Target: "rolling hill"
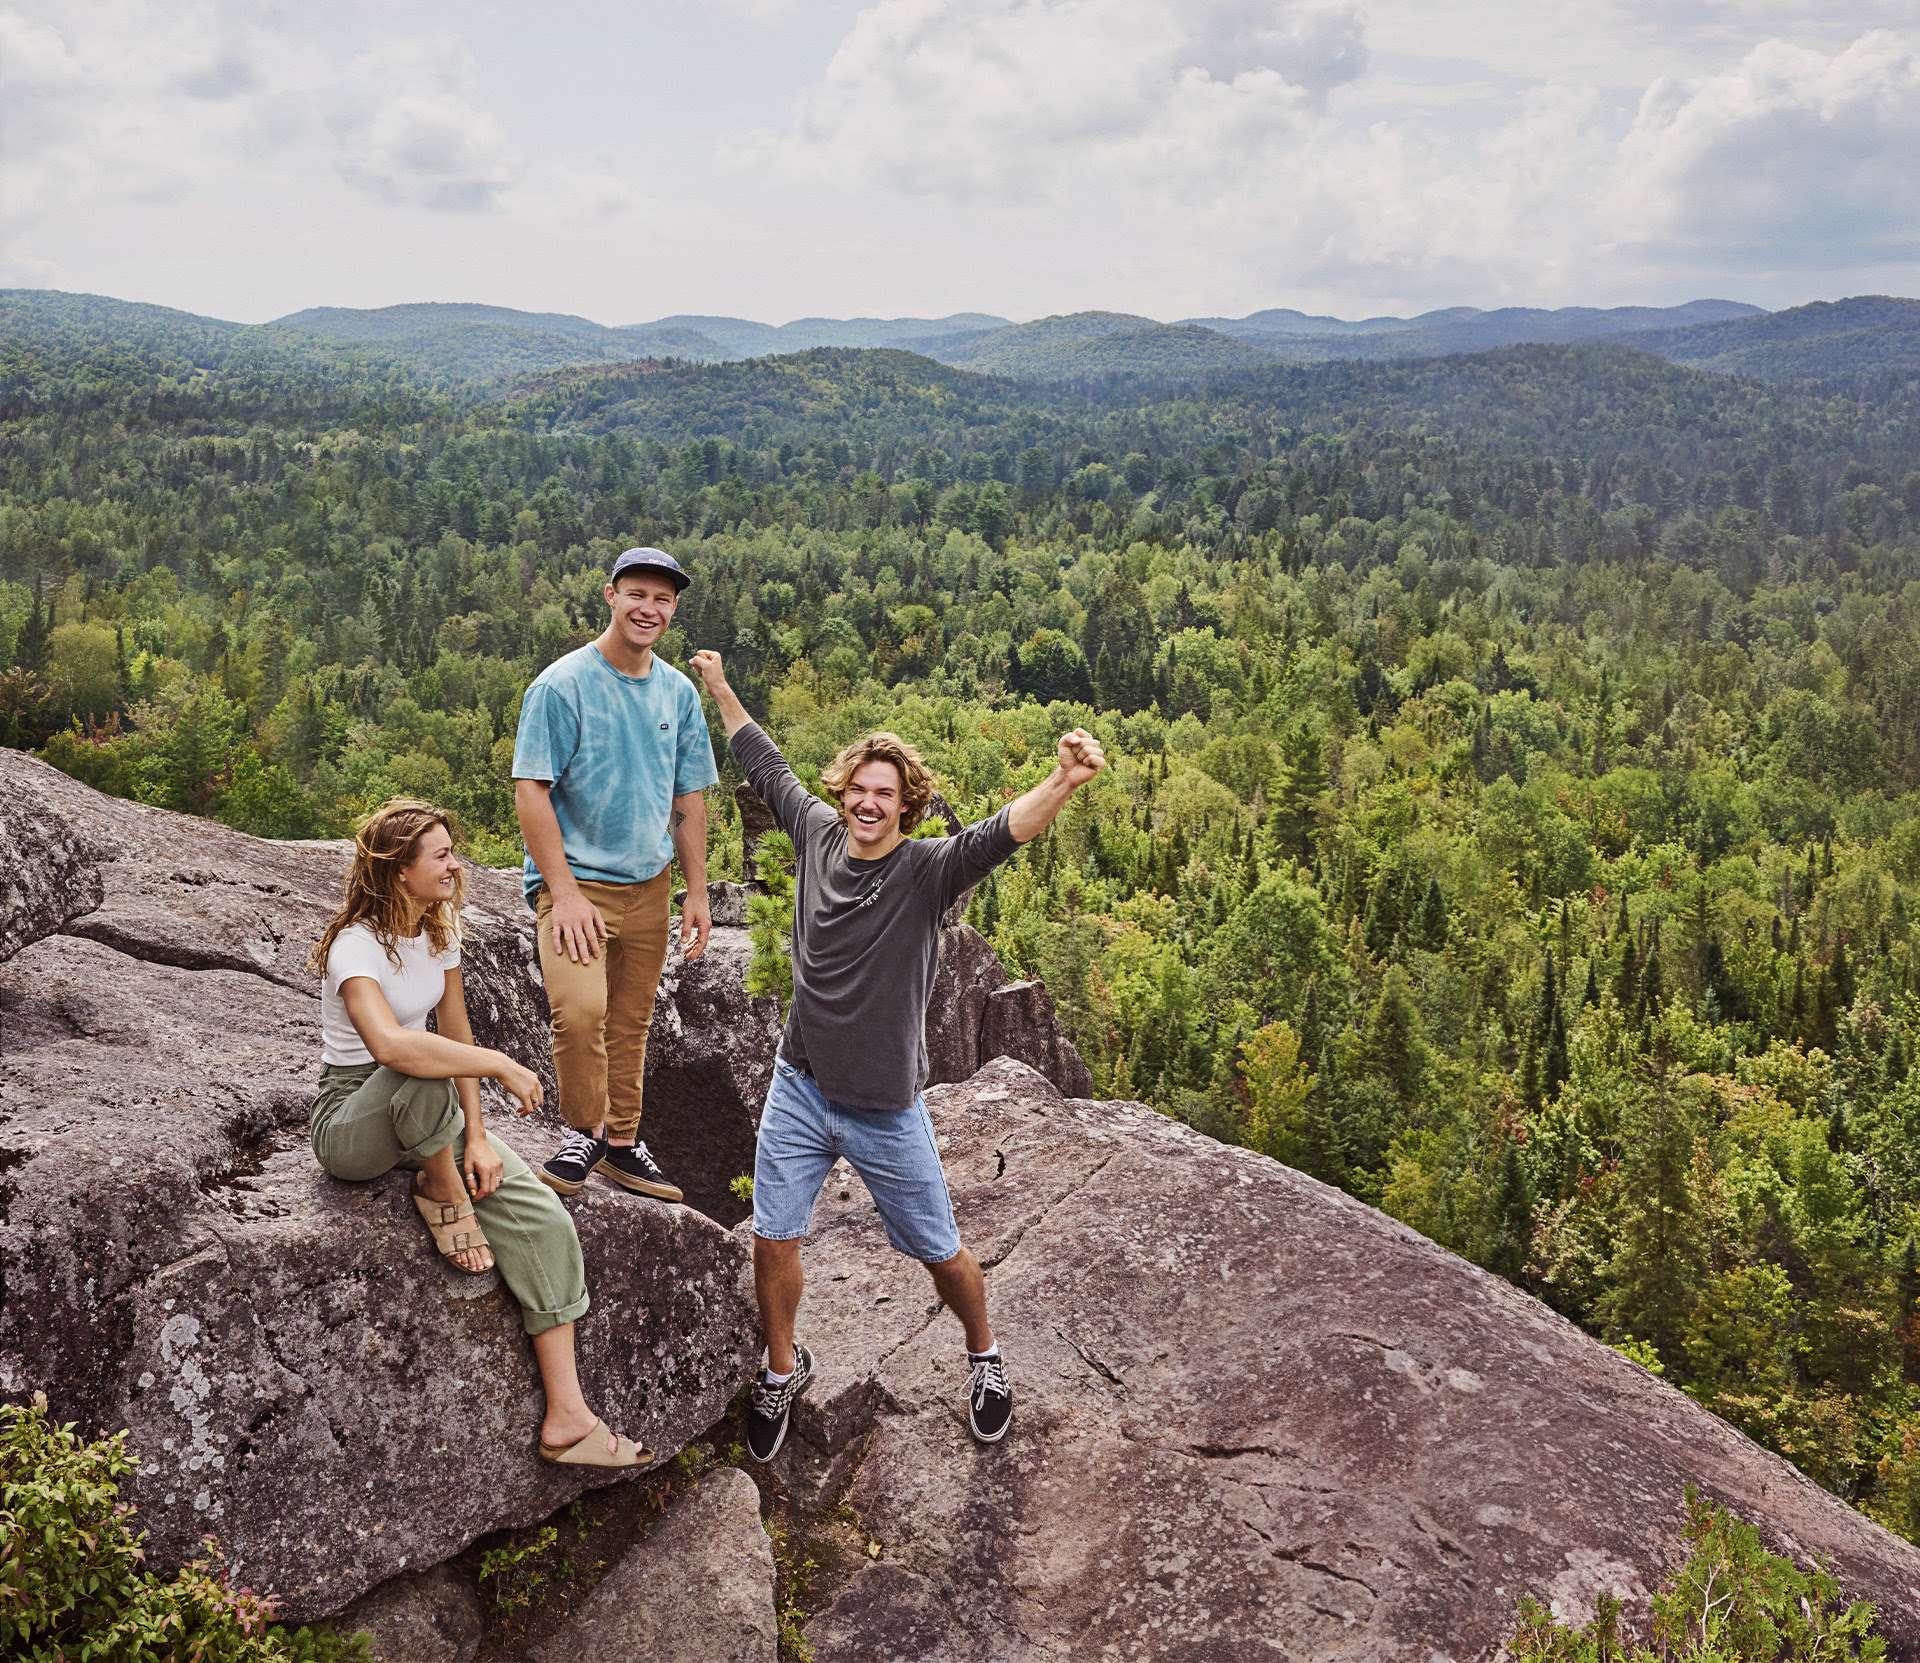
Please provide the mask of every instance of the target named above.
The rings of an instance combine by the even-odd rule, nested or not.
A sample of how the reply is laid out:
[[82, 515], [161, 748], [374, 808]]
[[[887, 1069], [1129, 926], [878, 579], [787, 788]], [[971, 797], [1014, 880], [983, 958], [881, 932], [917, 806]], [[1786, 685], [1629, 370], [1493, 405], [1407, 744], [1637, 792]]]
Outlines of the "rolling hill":
[[1622, 341], [1678, 363], [1769, 380], [1849, 378], [1864, 373], [1920, 369], [1920, 301], [1884, 296], [1858, 296], [1834, 302], [1818, 302], [1758, 316], [1625, 336]]

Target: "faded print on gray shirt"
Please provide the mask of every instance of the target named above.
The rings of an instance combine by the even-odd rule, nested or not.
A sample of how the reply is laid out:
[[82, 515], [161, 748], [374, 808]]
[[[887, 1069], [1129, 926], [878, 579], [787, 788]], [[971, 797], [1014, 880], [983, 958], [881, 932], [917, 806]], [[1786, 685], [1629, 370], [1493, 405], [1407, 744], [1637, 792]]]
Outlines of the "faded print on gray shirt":
[[836, 809], [809, 793], [765, 731], [751, 723], [734, 733], [730, 746], [747, 779], [792, 841], [797, 854], [792, 956], [794, 994], [780, 1051], [788, 1062], [811, 1073], [824, 1095], [834, 1102], [870, 1110], [904, 1110], [927, 1082], [925, 1015], [937, 959], [940, 918], [955, 899], [1018, 849], [1005, 809], [948, 837], [905, 840], [879, 861], [850, 857], [846, 827]]

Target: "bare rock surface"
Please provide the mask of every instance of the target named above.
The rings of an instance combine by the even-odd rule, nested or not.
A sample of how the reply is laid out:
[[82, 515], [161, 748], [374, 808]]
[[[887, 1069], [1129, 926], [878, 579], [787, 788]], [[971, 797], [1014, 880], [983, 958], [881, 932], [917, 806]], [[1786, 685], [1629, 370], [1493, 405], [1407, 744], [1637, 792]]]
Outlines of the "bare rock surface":
[[340, 1632], [366, 1632], [376, 1663], [472, 1663], [482, 1639], [485, 1621], [479, 1595], [469, 1581], [449, 1566], [441, 1565], [420, 1573], [395, 1578], [356, 1601], [333, 1621]]
[[693, 1489], [678, 1496], [657, 1526], [625, 1555], [551, 1639], [535, 1653], [535, 1663], [623, 1663], [643, 1658], [652, 1663], [776, 1663], [773, 1553], [760, 1517], [758, 1492], [751, 1478], [735, 1468], [719, 1468], [703, 1476]]
[[857, 1178], [830, 1185], [806, 1259], [810, 1286], [799, 1329], [820, 1360], [816, 1384], [799, 1406], [782, 1476], [847, 1503], [884, 1552], [854, 1572], [806, 1631], [818, 1663], [1025, 1663], [1029, 1660], [1465, 1660], [1494, 1658], [1525, 1592], [1584, 1618], [1601, 1591], [1644, 1602], [1681, 1556], [1682, 1489], [1689, 1482], [1758, 1523], [1777, 1550], [1830, 1559], [1847, 1590], [1876, 1602], [1893, 1658], [1920, 1658], [1920, 1554], [1688, 1400], [1530, 1298], [1352, 1199], [1258, 1155], [1218, 1145], [1139, 1105], [1066, 1100], [1030, 1068], [1000, 1059], [965, 1083], [930, 1091], [964, 1237], [989, 1268], [995, 1323], [1016, 1385], [1016, 1420], [1004, 1446], [977, 1448], [965, 1428], [961, 1336], [918, 1267], [892, 1254]]
[[103, 891], [96, 846], [81, 824], [61, 812], [38, 785], [44, 776], [61, 777], [47, 764], [11, 751], [0, 768], [0, 962], [100, 905]]

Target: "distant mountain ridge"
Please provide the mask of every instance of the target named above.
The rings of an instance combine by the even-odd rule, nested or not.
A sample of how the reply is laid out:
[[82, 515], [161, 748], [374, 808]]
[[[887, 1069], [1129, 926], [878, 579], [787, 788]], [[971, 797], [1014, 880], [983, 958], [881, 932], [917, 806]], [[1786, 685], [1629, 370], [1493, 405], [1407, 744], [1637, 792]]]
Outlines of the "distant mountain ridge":
[[1346, 320], [1284, 308], [1167, 323], [1141, 315], [1095, 309], [1016, 323], [982, 311], [927, 317], [800, 318], [778, 325], [723, 315], [679, 314], [613, 327], [565, 313], [538, 313], [478, 303], [409, 303], [374, 309], [311, 307], [256, 327], [160, 307], [55, 291], [0, 290], [0, 343], [22, 351], [144, 352], [158, 368], [210, 368], [243, 356], [306, 354], [377, 364], [442, 383], [481, 386], [564, 370], [665, 360], [714, 364], [824, 350], [901, 350], [962, 370], [1032, 383], [1086, 384], [1118, 377], [1165, 384], [1276, 363], [1385, 362], [1466, 354], [1519, 345], [1615, 343], [1690, 366], [1769, 379], [1829, 379], [1920, 368], [1920, 301], [1869, 295], [1769, 312], [1735, 301], [1704, 298], [1673, 307], [1445, 308], [1413, 316]]

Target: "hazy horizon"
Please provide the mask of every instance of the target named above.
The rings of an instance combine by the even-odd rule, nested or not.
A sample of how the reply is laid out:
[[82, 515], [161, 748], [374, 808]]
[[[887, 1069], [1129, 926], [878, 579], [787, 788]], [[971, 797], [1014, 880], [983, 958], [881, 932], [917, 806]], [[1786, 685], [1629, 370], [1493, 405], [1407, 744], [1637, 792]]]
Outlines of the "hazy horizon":
[[[204, 309], [130, 295], [19, 285], [0, 286], [0, 293], [56, 293], [137, 305], [155, 305], [214, 321], [258, 328], [307, 311], [330, 310], [373, 312], [420, 306], [471, 306], [539, 316], [570, 316], [609, 329], [651, 324], [673, 317], [710, 317], [782, 327], [812, 319], [842, 322], [864, 319], [887, 321], [922, 319], [932, 321], [971, 314], [999, 316], [1014, 325], [1042, 321], [1050, 317], [1127, 312], [1119, 306], [1077, 305], [1068, 310], [1025, 317], [988, 306], [966, 305], [939, 311], [908, 305], [882, 311], [797, 313], [790, 316], [719, 311], [710, 307], [693, 307], [646, 317], [596, 317], [550, 305], [513, 305], [474, 296], [414, 297], [349, 307], [323, 300], [258, 319], [239, 318]], [[1200, 308], [1163, 314], [1132, 313], [1164, 324], [1212, 317], [1236, 319], [1262, 312], [1290, 310], [1352, 324], [1386, 316], [1414, 317], [1453, 310], [1610, 310], [1632, 308], [1670, 308], [1705, 302], [1759, 305], [1740, 296], [1695, 294], [1671, 302], [1638, 300], [1592, 303], [1574, 299], [1534, 308], [1526, 300], [1504, 299], [1493, 305], [1461, 299], [1398, 314], [1312, 309], [1282, 301], [1259, 304], [1234, 313]], [[1863, 296], [1838, 294], [1811, 296], [1760, 309], [1769, 312]], [[1888, 296], [1899, 300], [1920, 297]]]
[[1403, 0], [910, 0], [804, 5], [795, 0], [582, 1], [538, 15], [504, 4], [298, 7], [227, 0], [15, 0], [0, 4], [0, 284], [110, 295], [254, 324], [321, 304], [364, 309], [483, 291], [485, 303], [624, 323], [687, 312], [758, 318], [936, 316], [977, 308], [1020, 320], [1100, 308], [1171, 319], [1287, 307], [1349, 318], [1475, 306], [1661, 305], [1726, 296], [1768, 308], [1920, 286], [1920, 31], [1907, 0], [1656, 0], [1491, 0], [1472, 6]]

